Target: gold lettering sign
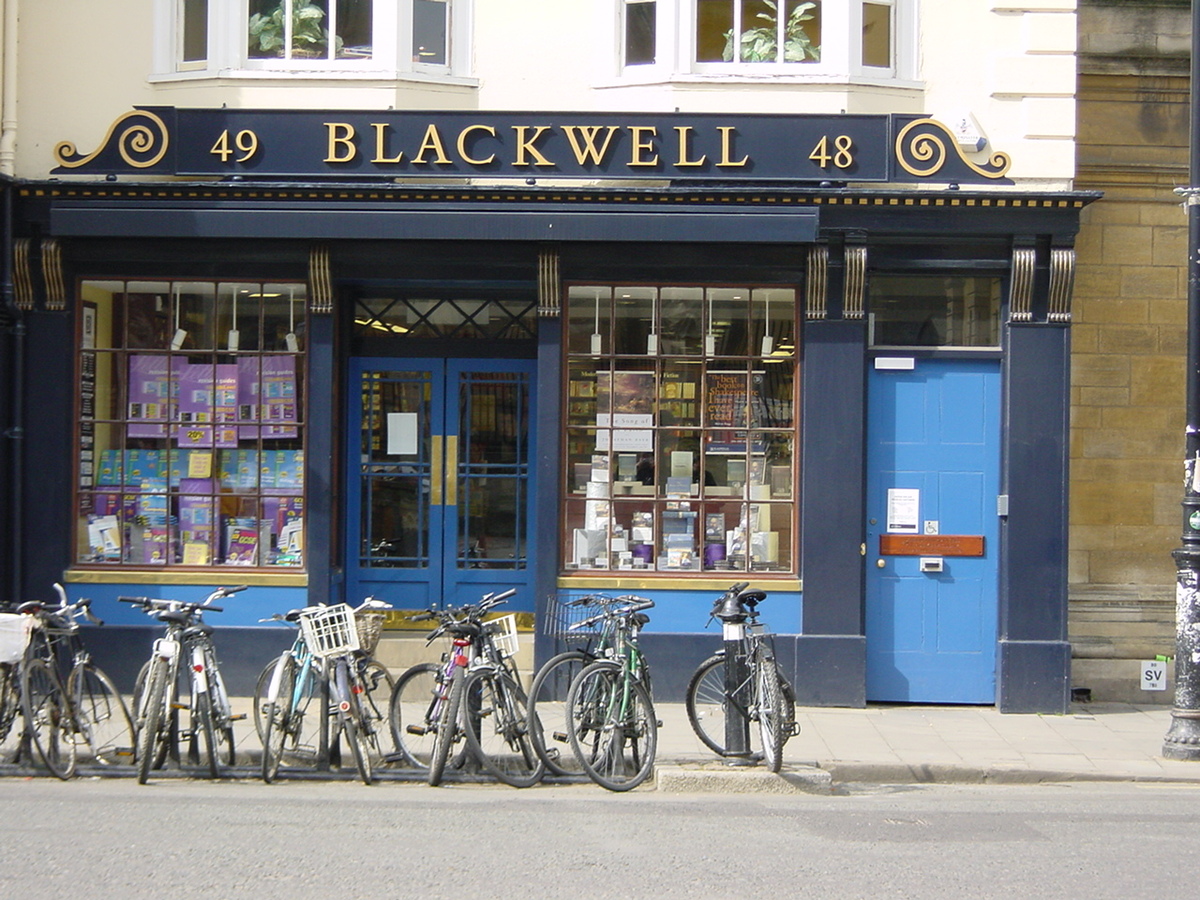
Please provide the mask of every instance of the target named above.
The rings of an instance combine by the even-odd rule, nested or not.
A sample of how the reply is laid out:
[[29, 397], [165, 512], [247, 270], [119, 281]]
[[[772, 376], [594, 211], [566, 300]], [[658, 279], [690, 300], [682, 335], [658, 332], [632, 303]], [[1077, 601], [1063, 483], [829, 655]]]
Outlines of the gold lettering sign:
[[324, 162], [329, 163], [347, 163], [353, 161], [357, 155], [357, 148], [353, 142], [355, 130], [349, 123], [326, 122], [328, 139], [327, 152]]

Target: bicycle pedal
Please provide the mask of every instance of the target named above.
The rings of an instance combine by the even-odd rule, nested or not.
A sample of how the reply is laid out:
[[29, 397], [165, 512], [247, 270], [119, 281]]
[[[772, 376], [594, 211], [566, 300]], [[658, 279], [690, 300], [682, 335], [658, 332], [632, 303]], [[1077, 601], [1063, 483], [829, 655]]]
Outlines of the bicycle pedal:
[[230, 716], [229, 719], [230, 722], [242, 721], [247, 719], [247, 714], [244, 713], [240, 714], [235, 714]]
[[176, 702], [171, 704], [171, 708], [175, 710], [184, 710], [182, 711], [190, 710], [190, 705], [188, 704]]
[[406, 733], [418, 736], [423, 736], [429, 734], [431, 729], [424, 726], [411, 724], [406, 727]]
[[568, 742], [569, 739], [568, 736], [565, 732], [555, 731], [552, 735], [553, 740], [564, 743]]
[[659, 728], [663, 727], [663, 721], [661, 720], [656, 720], [655, 724], [657, 728]]

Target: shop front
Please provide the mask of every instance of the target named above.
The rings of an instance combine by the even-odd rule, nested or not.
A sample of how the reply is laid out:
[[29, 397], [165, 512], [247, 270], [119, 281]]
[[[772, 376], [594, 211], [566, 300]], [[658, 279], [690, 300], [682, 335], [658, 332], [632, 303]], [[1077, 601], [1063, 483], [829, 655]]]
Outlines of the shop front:
[[644, 638], [661, 698], [678, 700], [692, 668], [719, 640], [706, 623], [712, 599], [734, 582], [749, 581], [770, 593], [764, 609], [802, 704], [859, 705], [871, 701], [996, 704], [1010, 711], [1065, 709], [1070, 676], [1066, 626], [1066, 424], [1072, 244], [1088, 194], [1020, 191], [1007, 185], [1005, 157], [971, 163], [937, 122], [919, 117], [246, 111], [154, 109], [130, 112], [90, 156], [61, 145], [53, 178], [15, 189], [14, 272], [25, 327], [22, 539], [11, 549], [27, 593], [65, 578], [72, 594], [93, 596], [133, 665], [142, 658], [147, 626], [116, 597], [152, 594], [194, 598], [221, 584], [253, 584], [221, 616], [229, 653], [251, 674], [287, 638], [259, 621], [291, 607], [375, 595], [406, 611], [469, 602], [487, 590], [516, 588], [513, 603], [543, 659], [558, 646], [551, 626], [559, 602], [594, 590], [642, 594], [657, 602]]

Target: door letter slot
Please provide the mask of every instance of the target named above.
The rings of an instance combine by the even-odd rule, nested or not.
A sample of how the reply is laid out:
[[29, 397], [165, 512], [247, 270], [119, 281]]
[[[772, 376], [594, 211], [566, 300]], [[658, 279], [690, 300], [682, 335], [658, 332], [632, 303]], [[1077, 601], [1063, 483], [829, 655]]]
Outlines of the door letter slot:
[[921, 557], [919, 564], [920, 571], [923, 573], [940, 573], [944, 571], [944, 561], [942, 557]]

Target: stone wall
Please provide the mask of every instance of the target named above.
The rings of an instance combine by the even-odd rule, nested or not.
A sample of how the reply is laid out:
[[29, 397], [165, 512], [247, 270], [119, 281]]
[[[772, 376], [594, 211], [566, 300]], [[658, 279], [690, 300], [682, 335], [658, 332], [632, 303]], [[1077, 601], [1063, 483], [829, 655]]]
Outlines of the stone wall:
[[1169, 553], [1179, 544], [1186, 356], [1187, 217], [1173, 188], [1187, 183], [1190, 27], [1188, 1], [1081, 0], [1079, 7], [1079, 66], [1076, 188], [1103, 191], [1106, 197], [1085, 210], [1077, 246], [1077, 278], [1073, 312], [1069, 630], [1074, 653], [1073, 685], [1091, 690], [1093, 698], [1171, 702], [1173, 692], [1151, 693], [1140, 690], [1138, 660], [1174, 653], [1174, 564]]

